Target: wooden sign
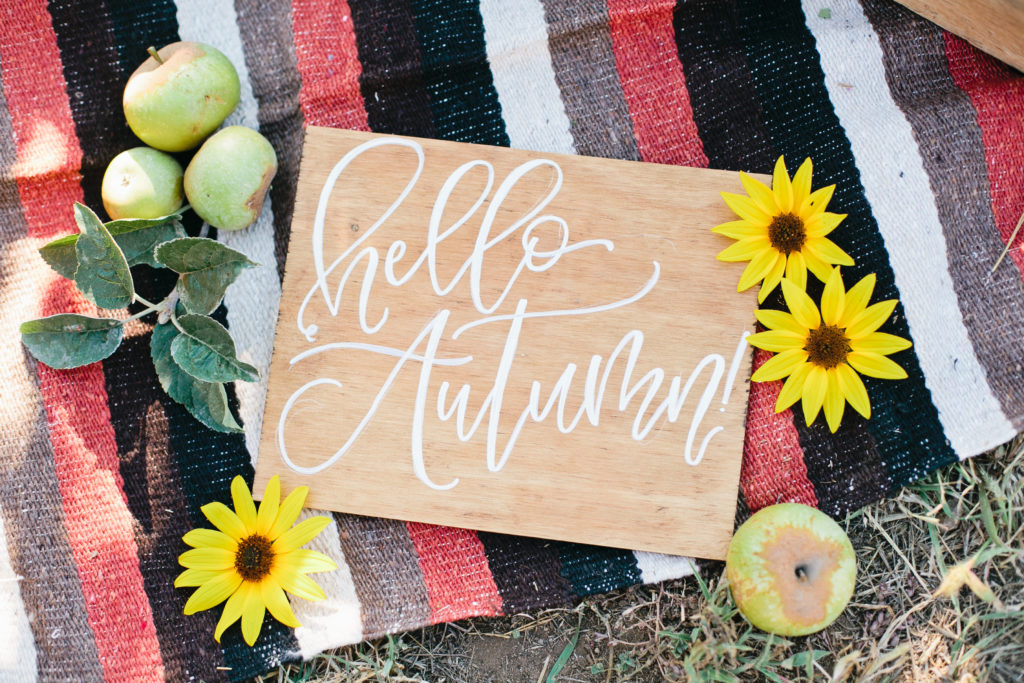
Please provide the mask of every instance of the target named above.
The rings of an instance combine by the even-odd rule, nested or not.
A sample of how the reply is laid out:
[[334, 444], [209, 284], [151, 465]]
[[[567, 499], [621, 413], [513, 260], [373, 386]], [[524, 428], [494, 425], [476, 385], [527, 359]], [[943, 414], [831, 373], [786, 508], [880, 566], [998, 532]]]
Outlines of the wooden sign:
[[723, 559], [733, 527], [751, 356], [744, 337], [754, 329], [755, 294], [735, 292], [743, 264], [724, 264], [714, 257], [728, 243], [709, 228], [733, 218], [718, 192], [742, 190], [735, 173], [539, 153], [310, 127], [306, 134], [256, 475], [257, 492], [276, 473], [287, 488], [308, 484], [310, 507], [537, 537]]

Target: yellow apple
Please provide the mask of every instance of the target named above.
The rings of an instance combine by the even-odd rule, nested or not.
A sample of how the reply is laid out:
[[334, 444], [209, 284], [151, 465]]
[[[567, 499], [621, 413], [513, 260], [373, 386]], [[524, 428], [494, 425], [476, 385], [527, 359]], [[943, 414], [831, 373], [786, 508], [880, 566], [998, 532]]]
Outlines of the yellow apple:
[[102, 180], [101, 195], [104, 207], [111, 219], [136, 218], [156, 218], [170, 214], [177, 210], [183, 204], [183, 171], [181, 165], [169, 154], [147, 147], [136, 147], [118, 154], [109, 164]]

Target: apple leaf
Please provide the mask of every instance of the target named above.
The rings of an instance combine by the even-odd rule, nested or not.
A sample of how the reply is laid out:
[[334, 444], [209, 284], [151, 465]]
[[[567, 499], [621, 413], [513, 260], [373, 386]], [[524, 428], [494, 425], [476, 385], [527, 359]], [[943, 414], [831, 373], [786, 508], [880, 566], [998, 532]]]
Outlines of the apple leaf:
[[174, 361], [171, 348], [180, 333], [172, 323], [156, 324], [151, 339], [151, 355], [160, 383], [164, 390], [171, 398], [184, 406], [195, 418], [208, 427], [216, 431], [228, 433], [239, 433], [242, 429], [231, 413], [227, 401], [227, 396], [223, 384], [200, 381], [187, 373]]
[[127, 307], [134, 298], [133, 283], [128, 263], [123, 253], [107, 229], [92, 210], [77, 201], [74, 206], [75, 217], [81, 233], [75, 247], [78, 266], [74, 274], [75, 284], [88, 300], [105, 309], [118, 309]]
[[73, 280], [78, 266], [76, 247], [79, 235], [75, 234], [59, 238], [48, 243], [39, 249], [40, 255], [52, 269], [62, 276]]
[[[187, 206], [172, 214], [152, 219], [120, 219], [107, 222], [105, 226], [124, 254], [129, 266], [144, 264], [160, 268], [165, 267], [154, 259], [153, 252], [157, 244], [187, 235], [179, 220]], [[74, 234], [56, 239], [40, 248], [39, 252], [43, 259], [59, 274], [72, 280], [78, 265], [76, 245], [80, 235]]]
[[258, 381], [260, 375], [254, 366], [237, 359], [235, 345], [227, 329], [214, 319], [206, 316], [189, 314], [177, 319], [182, 333], [175, 337], [170, 348], [172, 357], [179, 367], [196, 379], [207, 382], [227, 382], [240, 379], [249, 382]]
[[54, 369], [68, 369], [90, 364], [108, 358], [121, 343], [123, 331], [122, 320], [97, 318], [74, 314], [59, 314], [22, 323], [20, 329], [22, 340], [32, 355], [38, 360]]
[[179, 299], [188, 312], [206, 315], [214, 311], [220, 303], [226, 289], [244, 269], [257, 265], [241, 253], [231, 249], [213, 239], [186, 237], [166, 242], [156, 247], [155, 259], [180, 275], [177, 285]]

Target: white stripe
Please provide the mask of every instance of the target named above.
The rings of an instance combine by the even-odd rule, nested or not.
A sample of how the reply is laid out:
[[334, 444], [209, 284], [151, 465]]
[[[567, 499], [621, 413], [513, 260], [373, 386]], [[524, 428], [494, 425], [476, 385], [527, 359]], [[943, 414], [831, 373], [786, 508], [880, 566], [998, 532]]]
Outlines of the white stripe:
[[[322, 651], [363, 641], [361, 609], [350, 571], [341, 548], [337, 523], [332, 521], [307, 547], [325, 554], [332, 558], [338, 565], [337, 571], [311, 574], [311, 578], [323, 588], [327, 596], [324, 601], [316, 602], [292, 598], [292, 608], [302, 625], [294, 631], [303, 658], [307, 659]], [[304, 519], [317, 513], [305, 510], [299, 519]]]
[[20, 582], [26, 578], [15, 575], [10, 559], [3, 522], [3, 515], [0, 513], [0, 632], [3, 636], [3, 646], [0, 650], [0, 680], [24, 682], [28, 683], [37, 680], [37, 656], [33, 636], [20, 594]]
[[[240, 416], [245, 428], [245, 442], [254, 464], [257, 456], [275, 328], [280, 303], [281, 289], [277, 274], [274, 245], [272, 205], [268, 195], [261, 213], [254, 225], [237, 232], [218, 231], [218, 239], [227, 246], [245, 254], [261, 266], [245, 270], [227, 292], [224, 300], [228, 311], [228, 326], [236, 343], [239, 357], [257, 368], [262, 378], [257, 383], [235, 382], [235, 388], [239, 403]], [[237, 19], [232, 3], [197, 0], [182, 0], [177, 3], [177, 17], [181, 39], [206, 43], [222, 51], [231, 61], [238, 72], [241, 85], [240, 103], [223, 125], [242, 125], [258, 129], [258, 109], [249, 80]]]
[[[966, 458], [988, 450], [1011, 439], [1016, 433], [990, 388], [968, 336], [948, 267], [946, 246], [934, 198], [910, 125], [891, 97], [886, 81], [880, 44], [860, 5], [852, 0], [802, 0], [807, 23], [816, 40], [826, 84], [835, 112], [850, 142], [866, 194], [885, 241], [917, 355], [946, 436], [959, 457]], [[829, 8], [831, 19], [819, 18], [819, 10]]]
[[695, 573], [695, 564], [692, 558], [668, 555], [643, 551], [634, 551], [634, 555], [641, 574], [641, 582], [645, 584], [657, 583], [666, 580], [689, 576]]
[[[242, 358], [260, 369], [260, 383], [236, 382], [247, 447], [255, 464], [266, 395], [267, 378], [281, 293], [275, 262], [273, 232], [273, 216], [268, 195], [263, 211], [253, 226], [234, 233], [219, 231], [219, 239], [227, 245], [246, 254], [262, 265], [246, 271], [228, 290], [225, 300], [228, 311], [228, 324]], [[293, 607], [303, 626], [295, 631], [304, 656], [309, 657], [327, 647], [358, 642], [362, 639], [360, 608], [349, 568], [345, 560], [335, 524], [331, 524], [308, 546], [331, 557], [339, 565], [339, 570], [315, 575], [315, 579], [325, 590], [328, 599], [315, 605], [299, 599], [293, 600]], [[182, 39], [207, 43], [222, 51], [236, 67], [241, 83], [240, 105], [226, 121], [224, 125], [244, 125], [258, 129], [257, 106], [250, 83], [233, 3], [198, 0], [177, 0], [177, 18]], [[315, 514], [331, 514], [306, 510], [302, 518]]]
[[548, 36], [543, 6], [539, 0], [481, 0], [479, 6], [484, 26], [486, 50], [511, 146], [516, 148], [555, 153], [575, 154], [569, 122], [555, 77], [548, 45]]

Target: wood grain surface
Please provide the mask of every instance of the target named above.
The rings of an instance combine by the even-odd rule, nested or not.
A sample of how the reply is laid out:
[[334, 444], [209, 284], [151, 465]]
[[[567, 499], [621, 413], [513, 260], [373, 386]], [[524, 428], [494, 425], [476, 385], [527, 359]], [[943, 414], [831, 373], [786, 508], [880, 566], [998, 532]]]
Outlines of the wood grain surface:
[[951, 32], [965, 39], [982, 50], [1024, 72], [1024, 0], [896, 0], [905, 6]]
[[254, 489], [260, 492], [269, 477], [279, 473], [286, 489], [308, 484], [310, 507], [553, 539], [722, 559], [733, 528], [751, 355], [742, 337], [754, 330], [755, 293], [734, 291], [744, 264], [722, 264], [714, 256], [731, 242], [710, 232], [712, 226], [735, 218], [718, 193], [742, 190], [736, 173], [522, 151], [310, 127], [306, 134]]

